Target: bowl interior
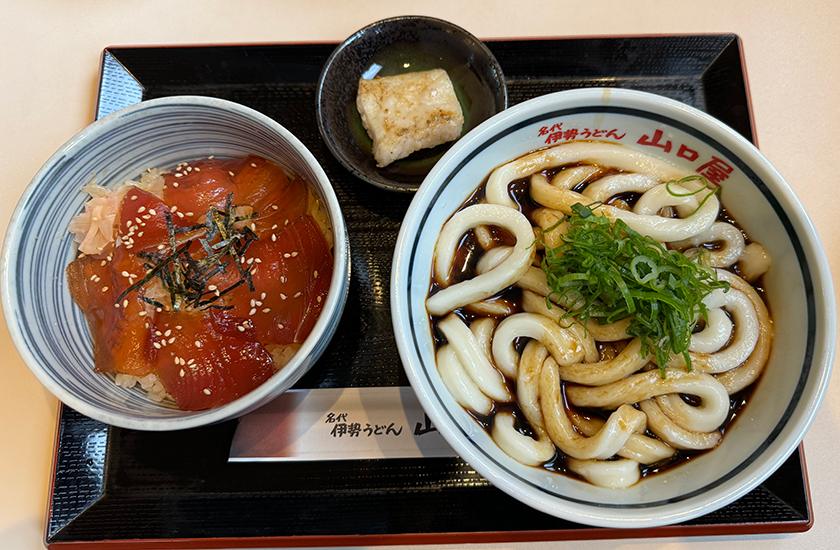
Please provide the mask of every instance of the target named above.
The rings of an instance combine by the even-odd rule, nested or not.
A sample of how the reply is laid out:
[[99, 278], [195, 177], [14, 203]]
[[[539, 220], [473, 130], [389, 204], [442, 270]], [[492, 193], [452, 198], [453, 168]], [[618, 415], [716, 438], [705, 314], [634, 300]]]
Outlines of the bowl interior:
[[[638, 92], [603, 89], [565, 92], [536, 99], [504, 112], [465, 138], [435, 167], [413, 201], [403, 226], [396, 253], [392, 292], [395, 328], [411, 383], [438, 428], [466, 461], [505, 491], [543, 511], [578, 522], [605, 526], [640, 527], [680, 522], [725, 505], [762, 481], [794, 450], [808, 426], [825, 390], [835, 332], [832, 298], [827, 302], [822, 294], [828, 269], [824, 254], [802, 208], [784, 181], [750, 144], [718, 122], [682, 104]], [[435, 242], [444, 223], [496, 167], [536, 149], [574, 139], [595, 139], [622, 144], [717, 180], [722, 188], [722, 203], [750, 237], [766, 246], [773, 258], [773, 266], [764, 279], [765, 295], [777, 330], [771, 356], [751, 398], [716, 450], [622, 490], [602, 489], [543, 469], [523, 466], [501, 451], [481, 426], [454, 401], [440, 379], [434, 360], [435, 349], [425, 307]], [[703, 166], [709, 162], [721, 169], [716, 175]]]
[[[140, 429], [179, 429], [222, 420], [250, 411], [292, 385], [320, 355], [334, 331], [343, 307], [348, 273], [346, 231], [332, 187], [310, 153], [285, 129], [255, 111], [222, 100], [182, 97], [148, 101], [110, 115], [84, 130], [52, 157], [38, 173], [18, 205], [6, 239], [3, 297], [6, 319], [18, 349], [34, 373], [59, 399], [88, 416], [113, 424]], [[74, 303], [65, 285], [65, 267], [76, 256], [76, 247], [67, 229], [70, 219], [81, 211], [89, 196], [80, 189], [93, 178], [98, 184], [110, 187], [138, 177], [145, 168], [174, 168], [178, 162], [212, 156], [222, 159], [240, 157], [249, 154], [261, 155], [306, 178], [327, 205], [335, 237], [335, 266], [327, 303], [312, 333], [294, 359], [262, 386], [232, 403], [207, 411], [187, 412], [178, 410], [171, 401], [155, 405], [137, 390], [117, 387], [109, 377], [93, 372], [91, 338], [82, 312]]]
[[507, 106], [507, 96], [502, 71], [492, 54], [483, 43], [462, 29], [448, 22], [426, 17], [398, 17], [377, 22], [356, 32], [337, 48], [325, 65], [318, 84], [318, 122], [322, 137], [335, 157], [354, 175], [379, 187], [394, 191], [415, 191], [431, 168], [451, 146], [452, 142], [416, 152], [383, 168], [377, 167], [372, 155], [372, 143], [363, 126], [356, 105], [357, 88], [360, 78], [370, 79], [376, 76], [389, 76], [438, 68], [445, 69], [450, 76], [465, 117], [462, 135]]

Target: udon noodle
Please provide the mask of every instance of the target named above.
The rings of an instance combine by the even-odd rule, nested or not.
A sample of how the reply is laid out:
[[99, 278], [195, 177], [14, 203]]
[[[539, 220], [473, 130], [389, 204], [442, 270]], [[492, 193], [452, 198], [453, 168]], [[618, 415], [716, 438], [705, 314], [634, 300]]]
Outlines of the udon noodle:
[[[435, 251], [431, 291], [426, 303], [438, 339], [437, 368], [454, 400], [484, 422], [497, 446], [520, 463], [538, 467], [550, 464], [601, 487], [620, 488], [635, 484], [650, 465], [677, 463], [682, 453], [698, 453], [718, 446], [739, 394], [759, 377], [768, 356], [773, 336], [768, 310], [751, 282], [757, 280], [771, 265], [762, 245], [750, 242], [723, 214], [718, 195], [704, 179], [654, 158], [622, 146], [598, 142], [573, 142], [531, 153], [495, 169], [486, 182], [443, 227]], [[594, 318], [570, 318], [567, 312], [580, 304], [553, 289], [542, 266], [546, 252], [564, 244], [570, 217], [581, 209], [585, 205], [595, 216], [606, 216], [614, 226], [618, 219], [632, 232], [655, 239], [667, 249], [680, 251], [722, 282], [701, 299], [705, 309], [692, 320], [685, 351], [657, 364], [655, 352], [629, 333], [633, 315], [603, 325]]]

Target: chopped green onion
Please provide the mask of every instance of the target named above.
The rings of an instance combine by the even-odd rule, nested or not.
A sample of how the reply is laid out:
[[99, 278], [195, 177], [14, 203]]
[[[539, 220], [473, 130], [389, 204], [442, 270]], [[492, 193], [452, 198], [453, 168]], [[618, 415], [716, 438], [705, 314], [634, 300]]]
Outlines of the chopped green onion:
[[564, 243], [553, 249], [547, 247], [541, 264], [553, 293], [548, 297], [571, 307], [561, 320], [572, 318], [585, 325], [590, 318], [606, 324], [630, 317], [634, 317], [626, 333], [640, 339], [642, 356], [652, 354], [663, 375], [665, 366], [674, 355], [682, 355], [690, 371], [691, 365], [688, 349], [692, 331], [700, 319], [706, 317], [707, 309], [702, 300], [715, 289], [729, 289], [729, 283], [717, 279], [716, 272], [708, 266], [706, 255], [696, 254], [689, 257], [631, 229], [620, 219], [613, 223], [606, 216], [595, 213], [590, 206], [576, 204], [571, 207], [573, 214], [566, 217], [568, 232], [560, 237]]

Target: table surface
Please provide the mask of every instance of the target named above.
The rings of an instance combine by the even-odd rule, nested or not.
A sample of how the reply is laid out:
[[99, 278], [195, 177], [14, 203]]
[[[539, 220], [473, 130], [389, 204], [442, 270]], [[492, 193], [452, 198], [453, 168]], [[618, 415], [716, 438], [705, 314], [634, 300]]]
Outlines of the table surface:
[[[101, 51], [107, 46], [269, 43], [339, 41], [363, 26], [386, 17], [408, 14], [428, 15], [452, 21], [482, 38], [569, 37], [664, 34], [735, 33], [742, 38], [759, 147], [790, 183], [811, 216], [825, 246], [835, 278], [835, 293], [840, 297], [840, 248], [834, 242], [840, 231], [840, 217], [825, 204], [824, 193], [836, 194], [827, 169], [814, 162], [835, 158], [835, 132], [840, 130], [840, 112], [834, 99], [840, 86], [840, 3], [797, 0], [706, 0], [700, 3], [689, 0], [588, 0], [584, 2], [548, 0], [499, 1], [495, 0], [429, 0], [421, 4], [404, 0], [367, 0], [361, 3], [326, 0], [163, 1], [128, 2], [0, 0], [0, 170], [0, 234], [5, 234], [14, 206], [37, 169], [67, 140], [92, 121]], [[5, 357], [0, 402], [0, 548], [26, 550], [43, 548], [43, 531], [58, 402], [35, 379], [16, 352], [4, 323], [0, 323], [0, 354]], [[718, 549], [738, 544], [741, 549], [836, 548], [834, 537], [840, 518], [840, 507], [834, 504], [840, 485], [834, 466], [840, 447], [840, 383], [835, 375], [821, 409], [804, 441], [814, 509], [814, 527], [804, 534], [730, 537], [575, 542], [580, 550], [608, 548], [647, 549]], [[534, 550], [556, 546], [551, 543], [475, 544], [479, 548], [507, 548]]]

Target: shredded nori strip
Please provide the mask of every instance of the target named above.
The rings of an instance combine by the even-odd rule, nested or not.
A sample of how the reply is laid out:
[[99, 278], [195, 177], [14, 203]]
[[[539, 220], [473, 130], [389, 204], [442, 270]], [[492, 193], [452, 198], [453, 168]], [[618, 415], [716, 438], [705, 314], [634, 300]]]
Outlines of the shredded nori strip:
[[[138, 290], [155, 277], [159, 278], [164, 288], [170, 295], [173, 310], [179, 311], [182, 307], [228, 309], [232, 307], [215, 304], [217, 300], [246, 282], [252, 293], [255, 289], [251, 274], [251, 267], [243, 267], [241, 257], [253, 242], [257, 241], [258, 237], [251, 228], [246, 226], [239, 230], [235, 229], [234, 223], [256, 218], [257, 212], [239, 216], [234, 215], [235, 207], [232, 203], [233, 197], [231, 192], [226, 199], [224, 211], [219, 211], [212, 205], [205, 216], [205, 223], [181, 228], [174, 228], [170, 212], [165, 212], [170, 253], [164, 254], [148, 251], [141, 251], [135, 255], [144, 261], [144, 267], [149, 270], [141, 279], [127, 288], [117, 299], [117, 304], [131, 292]], [[208, 291], [206, 287], [209, 280], [216, 275], [226, 273], [232, 262], [236, 268], [241, 279], [224, 290]], [[206, 256], [199, 259], [193, 258], [189, 251], [192, 241], [199, 242]], [[178, 247], [176, 236], [203, 230], [203, 234], [199, 233]], [[157, 307], [164, 307], [158, 302], [141, 296], [143, 301]], [[212, 241], [219, 236], [218, 242]]]

